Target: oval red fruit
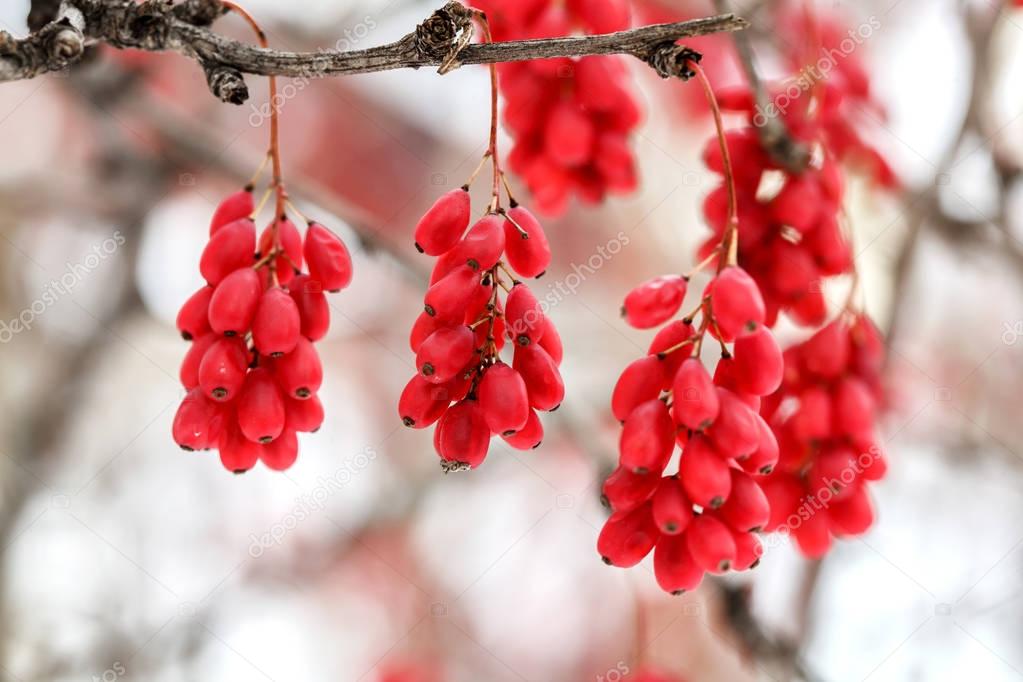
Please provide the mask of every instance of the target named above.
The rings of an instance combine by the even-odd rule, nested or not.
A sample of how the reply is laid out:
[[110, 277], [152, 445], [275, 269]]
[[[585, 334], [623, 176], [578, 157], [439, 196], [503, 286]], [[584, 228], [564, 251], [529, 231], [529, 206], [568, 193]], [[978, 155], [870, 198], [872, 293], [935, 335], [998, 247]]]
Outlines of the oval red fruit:
[[625, 421], [619, 441], [620, 465], [636, 473], [662, 473], [670, 458], [675, 446], [675, 427], [667, 407], [662, 401], [654, 399], [646, 402], [636, 407]]
[[208, 312], [209, 305], [214, 289], [210, 286], [204, 286], [192, 295], [183, 305], [176, 318], [176, 325], [184, 340], [192, 340], [210, 331]]
[[716, 518], [707, 514], [703, 514], [693, 519], [686, 534], [688, 548], [696, 564], [708, 572], [718, 574], [722, 573], [730, 569], [736, 558], [737, 550], [732, 534], [726, 525]]
[[294, 349], [300, 338], [301, 320], [297, 304], [289, 294], [279, 287], [271, 287], [261, 297], [252, 324], [252, 337], [254, 345], [260, 354], [275, 357], [280, 357]]
[[687, 279], [677, 275], [669, 275], [655, 278], [642, 283], [626, 296], [622, 309], [622, 313], [627, 323], [638, 329], [648, 329], [662, 324], [678, 313], [686, 294], [687, 286]]
[[506, 257], [511, 268], [522, 277], [528, 278], [539, 277], [547, 270], [551, 261], [551, 251], [546, 234], [537, 219], [525, 207], [517, 206], [507, 211], [507, 219], [504, 225]]
[[200, 257], [200, 272], [210, 285], [216, 286], [231, 273], [241, 268], [253, 265], [256, 246], [255, 224], [247, 218], [230, 223], [215, 231]]
[[694, 431], [708, 428], [718, 416], [720, 409], [719, 396], [707, 371], [697, 358], [689, 358], [683, 362], [675, 376], [672, 387], [673, 393], [673, 417], [678, 424]]
[[416, 364], [420, 374], [430, 382], [437, 384], [447, 382], [466, 369], [476, 357], [474, 332], [465, 325], [438, 329], [421, 344], [417, 353]]
[[431, 256], [439, 256], [450, 250], [456, 245], [468, 226], [470, 219], [471, 204], [469, 192], [462, 188], [447, 192], [440, 197], [419, 221], [415, 229], [415, 242], [417, 249]]
[[654, 521], [649, 502], [633, 510], [614, 513], [605, 523], [598, 537], [597, 546], [598, 552], [606, 564], [626, 568], [636, 565], [652, 550], [660, 534]]
[[491, 432], [500, 435], [510, 435], [524, 427], [531, 412], [527, 389], [524, 381], [519, 373], [502, 361], [485, 369], [478, 388], [478, 399]]
[[239, 427], [246, 438], [254, 442], [267, 443], [277, 438], [283, 432], [286, 418], [284, 400], [269, 370], [265, 368], [256, 368], [248, 374], [237, 405], [237, 418]]
[[323, 378], [323, 371], [321, 361], [313, 344], [305, 338], [300, 338], [292, 351], [274, 362], [273, 370], [279, 386], [284, 394], [290, 398], [302, 400], [310, 397], [319, 391]]
[[258, 306], [262, 292], [262, 286], [257, 272], [252, 267], [243, 267], [231, 273], [217, 286], [211, 297], [209, 309], [209, 321], [212, 329], [219, 334], [232, 335], [244, 335], [250, 328]]
[[353, 270], [351, 257], [347, 248], [339, 237], [321, 224], [313, 222], [308, 226], [305, 238], [303, 252], [311, 278], [320, 282], [326, 291], [339, 291], [347, 287], [351, 282]]

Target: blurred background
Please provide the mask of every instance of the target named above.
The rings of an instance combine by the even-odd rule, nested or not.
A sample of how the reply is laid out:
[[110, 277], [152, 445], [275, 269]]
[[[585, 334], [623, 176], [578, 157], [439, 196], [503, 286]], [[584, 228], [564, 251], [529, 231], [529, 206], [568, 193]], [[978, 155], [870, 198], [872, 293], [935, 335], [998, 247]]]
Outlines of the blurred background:
[[[470, 66], [443, 77], [424, 69], [290, 84], [281, 112], [285, 176], [298, 205], [344, 235], [356, 258], [355, 285], [330, 300], [334, 324], [324, 343], [326, 424], [318, 434], [302, 434], [299, 462], [284, 474], [258, 467], [242, 477], [227, 475], [213, 453], [182, 453], [169, 435], [182, 392], [176, 375], [186, 347], [174, 329], [175, 311], [201, 283], [197, 265], [214, 205], [247, 181], [266, 147], [266, 83], [250, 77], [251, 101], [237, 108], [214, 100], [197, 65], [179, 55], [124, 53], [102, 48], [70, 72], [0, 86], [0, 510], [0, 678], [7, 680], [307, 680], [550, 681], [617, 680], [647, 663], [687, 680], [1015, 680], [1023, 677], [1023, 431], [1020, 427], [1023, 363], [1023, 14], [992, 0], [828, 0], [820, 8], [841, 13], [852, 27], [875, 17], [879, 26], [858, 49], [888, 115], [869, 114], [865, 131], [905, 183], [902, 192], [882, 192], [852, 177], [847, 203], [868, 310], [890, 337], [889, 408], [881, 426], [891, 473], [875, 490], [879, 521], [864, 538], [840, 543], [822, 562], [808, 562], [786, 544], [774, 544], [754, 572], [706, 582], [697, 593], [669, 598], [657, 588], [649, 562], [627, 572], [603, 566], [593, 547], [605, 514], [598, 501], [600, 481], [614, 465], [617, 428], [607, 405], [619, 371], [646, 348], [650, 335], [626, 328], [617, 312], [625, 292], [649, 276], [687, 270], [706, 232], [699, 204], [717, 182], [698, 157], [712, 130], [695, 83], [663, 82], [641, 63], [629, 63], [646, 118], [633, 140], [642, 179], [639, 192], [545, 221], [556, 261], [537, 289], [561, 292], [551, 313], [565, 340], [566, 405], [547, 419], [544, 447], [523, 455], [495, 439], [486, 465], [470, 474], [442, 475], [427, 432], [403, 428], [395, 400], [416, 367], [407, 342], [432, 262], [412, 249], [411, 228], [439, 194], [466, 181], [487, 145], [487, 70]], [[413, 0], [247, 1], [278, 49], [365, 48], [401, 37], [440, 4]], [[677, 0], [634, 0], [634, 18], [711, 15], [710, 4]], [[770, 75], [772, 40], [784, 39], [787, 29], [756, 24], [761, 4], [744, 1], [734, 9], [753, 13], [754, 42]], [[0, 7], [0, 29], [24, 36], [29, 1], [9, 0]], [[216, 29], [248, 41], [245, 25], [228, 16]], [[781, 329], [784, 342], [802, 338], [794, 328]]]

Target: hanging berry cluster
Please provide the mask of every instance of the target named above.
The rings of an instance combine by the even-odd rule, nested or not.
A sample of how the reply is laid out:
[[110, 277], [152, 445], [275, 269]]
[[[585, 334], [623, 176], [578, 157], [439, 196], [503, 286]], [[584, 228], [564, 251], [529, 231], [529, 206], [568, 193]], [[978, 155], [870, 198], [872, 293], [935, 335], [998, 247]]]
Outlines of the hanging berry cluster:
[[[281, 173], [276, 109], [271, 117], [271, 144], [267, 158], [273, 162], [273, 178], [259, 206], [254, 205], [252, 184], [226, 198], [215, 210], [209, 229], [210, 237], [200, 259], [199, 270], [207, 284], [186, 300], [177, 317], [177, 328], [191, 345], [180, 368], [180, 379], [187, 393], [172, 423], [174, 440], [185, 450], [218, 449], [223, 467], [235, 473], [246, 472], [260, 460], [269, 468], [282, 471], [293, 465], [298, 453], [297, 433], [317, 431], [325, 416], [317, 394], [324, 374], [314, 343], [326, 335], [331, 317], [324, 292], [345, 289], [353, 279], [350, 254], [340, 238], [321, 224], [309, 220], [304, 238], [287, 213], [288, 209], [300, 216], [288, 200]], [[276, 196], [273, 219], [257, 239], [255, 219], [269, 196]], [[277, 88], [271, 77], [271, 102]]]
[[803, 554], [818, 559], [830, 548], [833, 537], [859, 536], [871, 526], [874, 516], [866, 485], [883, 477], [888, 467], [874, 436], [874, 421], [883, 396], [880, 374], [884, 359], [884, 344], [877, 329], [864, 315], [849, 313], [839, 317], [802, 343], [785, 350], [785, 371], [781, 388], [762, 404], [762, 415], [772, 424], [780, 449], [779, 465], [763, 486], [771, 505], [771, 518], [765, 530], [790, 532]]
[[[758, 414], [761, 398], [774, 392], [782, 382], [783, 355], [766, 324], [766, 305], [754, 280], [736, 264], [737, 230], [734, 193], [727, 228], [714, 253], [696, 271], [716, 261], [718, 271], [702, 293], [695, 311], [670, 323], [684, 304], [690, 276], [668, 275], [641, 284], [627, 296], [622, 311], [627, 323], [642, 330], [662, 326], [644, 357], [627, 366], [612, 394], [612, 412], [623, 424], [619, 446], [619, 466], [604, 483], [603, 496], [613, 512], [598, 537], [598, 551], [606, 563], [624, 567], [633, 566], [654, 550], [654, 572], [661, 588], [674, 594], [696, 588], [705, 574], [747, 569], [757, 564], [762, 547], [756, 535], [769, 521], [770, 508], [758, 480], [771, 472], [778, 458], [778, 446], [770, 427]], [[699, 356], [708, 334], [719, 342], [722, 358], [712, 379]], [[702, 83], [718, 124], [720, 145], [726, 143], [710, 85], [694, 57], [692, 67]], [[677, 445], [682, 449], [676, 472], [667, 473]], [[729, 152], [722, 150], [728, 186], [732, 188]]]
[[[508, 158], [509, 168], [525, 180], [538, 210], [551, 216], [563, 213], [572, 194], [589, 203], [600, 203], [608, 193], [628, 194], [637, 187], [635, 160], [627, 139], [641, 120], [641, 112], [630, 90], [628, 69], [621, 58], [610, 56], [588, 56], [580, 59], [558, 58], [500, 64], [501, 92], [505, 99], [504, 124], [516, 141]], [[473, 0], [472, 4], [486, 12], [498, 40], [545, 38], [568, 35], [574, 30], [595, 34], [624, 30], [630, 25], [630, 5], [624, 0], [571, 0], [564, 2], [544, 0]]]
[[[806, 69], [785, 83], [801, 82], [806, 90], [776, 87], [766, 111], [756, 105], [752, 91], [746, 86], [729, 88], [718, 92], [721, 108], [746, 115], [749, 125], [726, 133], [734, 167], [740, 220], [739, 261], [762, 287], [768, 311], [768, 322], [771, 327], [781, 311], [801, 326], [820, 327], [829, 317], [822, 284], [826, 278], [853, 273], [853, 254], [842, 229], [842, 204], [845, 181], [841, 163], [858, 163], [867, 167], [878, 184], [892, 188], [899, 183], [881, 155], [857, 134], [855, 111], [879, 108], [870, 98], [869, 76], [855, 54], [846, 55], [826, 75]], [[792, 138], [814, 152], [811, 166], [799, 173], [787, 172], [763, 149], [755, 125], [762, 125], [769, 117], [780, 117]], [[727, 216], [727, 191], [723, 184], [705, 198], [704, 217], [714, 232], [703, 245], [705, 255], [715, 248], [725, 228]], [[834, 42], [833, 52], [846, 34], [830, 22], [819, 25], [816, 18], [801, 10], [792, 10], [783, 16], [806, 27], [807, 35], [822, 36], [821, 53]], [[706, 166], [716, 173], [723, 173], [722, 155], [716, 142], [711, 140], [703, 155]], [[794, 69], [804, 63], [818, 64], [818, 56], [791, 47], [784, 56]], [[781, 189], [765, 196], [762, 184], [767, 173], [778, 175]]]
[[[500, 436], [512, 447], [523, 451], [539, 446], [544, 432], [537, 412], [555, 410], [562, 402], [565, 391], [559, 368], [563, 356], [559, 334], [532, 291], [519, 279], [540, 277], [550, 264], [551, 254], [546, 236], [538, 220], [511, 196], [497, 155], [497, 69], [492, 67], [490, 146], [469, 183], [440, 197], [415, 228], [416, 249], [437, 259], [424, 300], [424, 310], [414, 324], [409, 338], [418, 371], [402, 391], [397, 409], [405, 426], [422, 429], [437, 423], [433, 442], [445, 471], [475, 468], [485, 460], [493, 434]], [[472, 225], [469, 187], [489, 160], [492, 164], [493, 179], [491, 199], [484, 216]], [[511, 366], [500, 358], [507, 339], [514, 347]], [[508, 195], [509, 209], [501, 207], [501, 188]], [[485, 18], [478, 18], [490, 38]]]

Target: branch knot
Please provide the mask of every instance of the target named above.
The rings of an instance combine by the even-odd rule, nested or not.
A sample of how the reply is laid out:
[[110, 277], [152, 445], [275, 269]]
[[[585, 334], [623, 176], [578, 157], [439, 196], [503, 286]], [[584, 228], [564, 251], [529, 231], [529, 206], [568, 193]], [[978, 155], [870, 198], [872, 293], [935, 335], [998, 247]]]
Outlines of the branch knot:
[[702, 58], [702, 54], [683, 45], [672, 42], [664, 42], [650, 48], [646, 55], [636, 55], [648, 64], [663, 78], [679, 78], [685, 81], [696, 75], [695, 71], [691, 68], [690, 63], [699, 64]]
[[442, 61], [440, 70], [442, 74], [457, 67], [457, 56], [472, 38], [472, 12], [458, 2], [449, 2], [442, 8], [437, 10], [421, 24], [417, 25], [414, 35], [414, 45], [417, 52], [425, 57]]

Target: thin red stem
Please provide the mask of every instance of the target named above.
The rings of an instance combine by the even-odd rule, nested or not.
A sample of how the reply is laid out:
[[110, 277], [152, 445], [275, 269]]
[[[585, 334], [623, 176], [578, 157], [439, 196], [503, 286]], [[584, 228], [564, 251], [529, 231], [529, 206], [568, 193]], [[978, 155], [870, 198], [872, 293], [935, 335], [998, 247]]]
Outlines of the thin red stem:
[[707, 101], [713, 115], [722, 157], [728, 202], [728, 217], [724, 235], [722, 241], [722, 252], [725, 258], [719, 259], [718, 268], [719, 272], [728, 266], [737, 264], [738, 238], [737, 240], [738, 221], [737, 198], [732, 162], [726, 139], [721, 111], [708, 78], [702, 68], [697, 63], [690, 61], [689, 64], [702, 85]]
[[[495, 211], [500, 208], [500, 190], [503, 173], [500, 164], [497, 145], [498, 127], [498, 79], [497, 66], [492, 62], [489, 66], [491, 84], [490, 95], [491, 114], [489, 144], [487, 154], [491, 158], [493, 169], [492, 194], [491, 210]], [[494, 43], [488, 19], [483, 11], [475, 11], [474, 16], [480, 25], [482, 30], [484, 42], [488, 44]]]
[[[272, 179], [271, 186], [275, 191], [276, 197], [272, 229], [273, 240], [272, 251], [280, 251], [278, 224], [284, 218], [287, 199], [287, 194], [283, 181], [279, 137], [279, 114], [277, 98], [277, 83], [275, 75], [268, 76], [270, 111], [270, 130], [269, 153], [272, 163]], [[250, 13], [238, 4], [230, 0], [222, 0], [223, 6], [243, 18], [253, 30], [261, 47], [268, 48], [269, 44], [265, 33], [260, 25]], [[275, 270], [275, 260], [271, 260], [269, 264], [275, 284], [277, 280], [277, 274]]]

